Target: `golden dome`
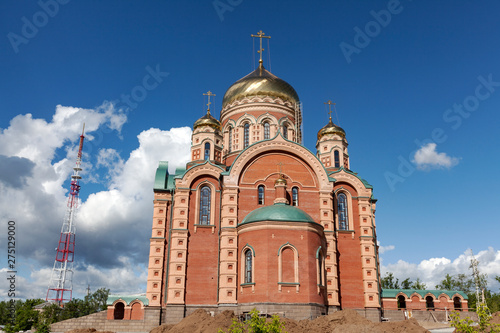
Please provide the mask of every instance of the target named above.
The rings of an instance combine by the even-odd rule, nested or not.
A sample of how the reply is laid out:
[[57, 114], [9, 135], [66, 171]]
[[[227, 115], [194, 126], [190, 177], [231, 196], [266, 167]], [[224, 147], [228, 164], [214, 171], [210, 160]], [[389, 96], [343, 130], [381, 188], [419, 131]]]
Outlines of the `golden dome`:
[[214, 128], [220, 131], [221, 129], [221, 125], [219, 121], [211, 115], [209, 110], [208, 110], [206, 115], [197, 120], [194, 124], [193, 128], [195, 129], [201, 126], [209, 126]]
[[337, 134], [344, 138], [345, 138], [345, 132], [342, 128], [338, 126], [333, 123], [331, 118], [330, 117], [329, 123], [326, 125], [319, 131], [317, 136], [319, 141], [324, 135], [331, 134]]
[[299, 99], [298, 95], [292, 86], [265, 69], [261, 64], [257, 69], [234, 83], [226, 92], [223, 98], [222, 106], [223, 108], [228, 104], [236, 100], [256, 95], [278, 97], [284, 100], [294, 103], [298, 103]]

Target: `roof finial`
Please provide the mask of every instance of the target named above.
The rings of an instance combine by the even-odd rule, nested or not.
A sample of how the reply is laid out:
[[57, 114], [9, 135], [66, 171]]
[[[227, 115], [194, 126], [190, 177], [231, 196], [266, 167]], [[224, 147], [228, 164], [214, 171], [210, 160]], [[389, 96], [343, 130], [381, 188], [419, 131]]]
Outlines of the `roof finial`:
[[210, 98], [212, 96], [217, 96], [210, 91], [206, 92], [208, 93], [204, 93], [202, 94], [208, 96], [207, 110], [207, 114], [210, 114], [210, 103], [211, 105]]
[[256, 37], [260, 39], [260, 49], [256, 52], [258, 52], [260, 56], [259, 63], [259, 68], [263, 67], [262, 52], [264, 50], [262, 47], [262, 38], [266, 38], [269, 39], [272, 37], [270, 36], [265, 36], [265, 33], [261, 32], [263, 31], [261, 30], [255, 35], [251, 34], [251, 37]]
[[335, 102], [334, 104], [331, 100], [327, 100], [329, 101], [323, 104], [328, 104], [329, 106], [329, 113], [328, 111], [329, 116], [329, 120], [332, 121], [332, 119], [331, 115], [332, 111], [331, 107], [333, 104], [335, 108]]

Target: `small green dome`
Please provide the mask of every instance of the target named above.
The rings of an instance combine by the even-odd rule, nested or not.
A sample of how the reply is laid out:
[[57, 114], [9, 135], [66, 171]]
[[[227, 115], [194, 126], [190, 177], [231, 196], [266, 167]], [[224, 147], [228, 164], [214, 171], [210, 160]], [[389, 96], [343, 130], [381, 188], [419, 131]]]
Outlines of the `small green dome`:
[[263, 221], [274, 221], [293, 222], [297, 222], [316, 223], [311, 216], [299, 208], [282, 203], [277, 203], [271, 206], [262, 207], [254, 210], [247, 215], [240, 224]]

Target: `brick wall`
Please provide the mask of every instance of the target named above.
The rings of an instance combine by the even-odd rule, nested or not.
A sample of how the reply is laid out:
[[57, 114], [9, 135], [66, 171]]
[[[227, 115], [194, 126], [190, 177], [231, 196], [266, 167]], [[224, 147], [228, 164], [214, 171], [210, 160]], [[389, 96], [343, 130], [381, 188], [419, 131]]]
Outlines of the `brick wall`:
[[99, 331], [128, 332], [148, 332], [153, 328], [159, 325], [160, 308], [156, 308], [146, 307], [144, 314], [144, 319], [140, 320], [108, 320], [107, 318], [107, 310], [106, 310], [83, 317], [66, 320], [51, 325], [51, 332], [56, 333], [62, 333], [74, 329], [94, 328]]

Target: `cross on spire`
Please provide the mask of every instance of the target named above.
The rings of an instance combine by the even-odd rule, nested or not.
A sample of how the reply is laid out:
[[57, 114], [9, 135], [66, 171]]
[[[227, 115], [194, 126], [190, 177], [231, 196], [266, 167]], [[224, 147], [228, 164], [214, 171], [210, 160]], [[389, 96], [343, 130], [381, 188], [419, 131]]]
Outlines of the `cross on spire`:
[[251, 34], [251, 37], [255, 37], [260, 39], [260, 49], [256, 52], [258, 52], [260, 56], [259, 63], [259, 67], [261, 67], [263, 62], [262, 57], [262, 51], [264, 50], [262, 47], [262, 38], [266, 38], [269, 39], [272, 37], [270, 36], [265, 36], [265, 33], [261, 32], [263, 31], [261, 30], [256, 34], [258, 35]]
[[331, 107], [333, 104], [335, 108], [335, 102], [334, 104], [331, 100], [327, 100], [329, 101], [323, 104], [328, 104], [329, 106], [329, 113], [328, 111], [330, 122], [332, 119], [331, 115], [332, 111]]
[[206, 92], [208, 93], [203, 93], [203, 95], [208, 96], [207, 111], [208, 114], [210, 114], [210, 103], [211, 105], [210, 98], [212, 96], [217, 96], [210, 91]]

